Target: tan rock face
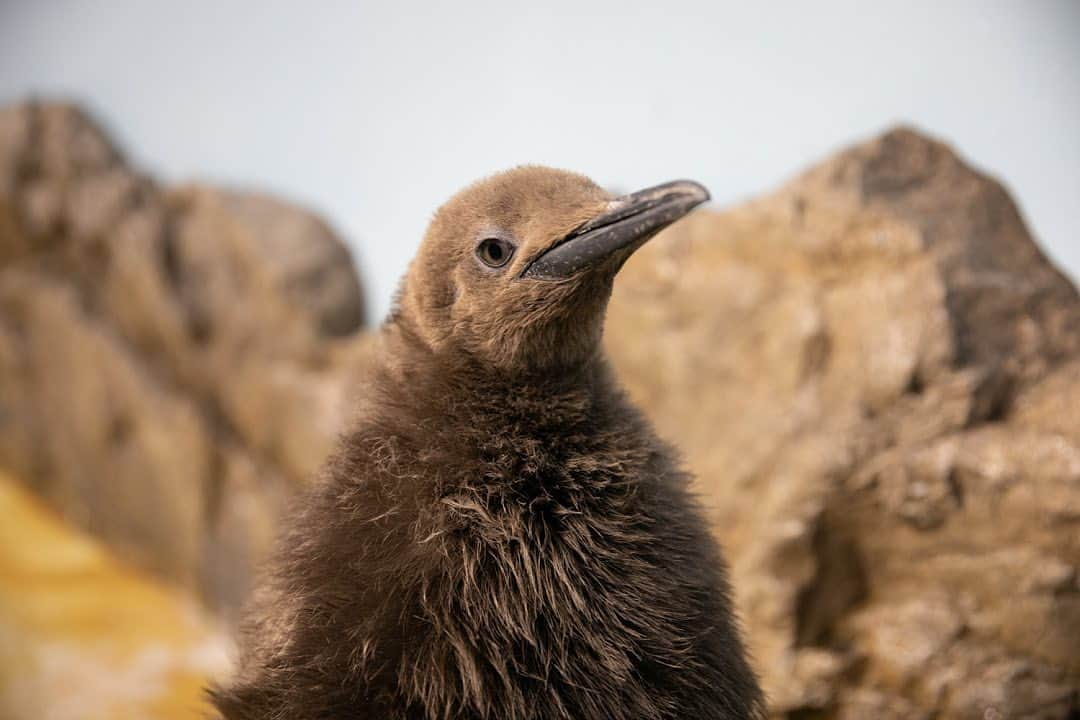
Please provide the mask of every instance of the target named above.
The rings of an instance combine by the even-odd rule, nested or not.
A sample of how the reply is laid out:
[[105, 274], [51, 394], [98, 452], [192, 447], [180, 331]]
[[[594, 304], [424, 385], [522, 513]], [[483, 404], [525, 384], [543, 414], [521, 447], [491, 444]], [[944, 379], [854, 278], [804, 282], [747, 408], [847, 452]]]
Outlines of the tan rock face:
[[719, 215], [700, 214], [645, 248], [626, 265], [610, 307], [607, 342], [620, 376], [666, 437], [682, 448], [732, 565], [734, 583], [755, 655], [777, 715], [845, 717], [1064, 717], [1079, 706], [1080, 649], [1080, 411], [1080, 306], [1075, 289], [1043, 258], [1001, 186], [965, 166], [947, 147], [902, 129], [830, 159], [770, 196]]
[[76, 524], [100, 535], [125, 558], [196, 589], [215, 607], [234, 608], [249, 590], [253, 567], [265, 552], [287, 490], [319, 465], [341, 420], [343, 388], [357, 351], [337, 338], [354, 332], [362, 323], [363, 305], [356, 274], [345, 247], [318, 218], [264, 197], [193, 187], [172, 192], [135, 173], [84, 114], [64, 105], [23, 105], [0, 110], [0, 464], [26, 480]]
[[[720, 214], [699, 213], [647, 246], [626, 265], [611, 303], [607, 343], [620, 378], [665, 437], [683, 449], [716, 532], [726, 548], [744, 623], [777, 718], [1066, 718], [1080, 709], [1080, 298], [1034, 245], [1006, 192], [939, 144], [902, 129], [835, 156], [769, 196]], [[354, 333], [364, 312], [354, 270], [340, 241], [316, 218], [270, 199], [200, 187], [166, 190], [133, 171], [85, 116], [66, 106], [22, 106], [0, 111], [0, 460], [69, 519], [104, 539], [122, 557], [193, 589], [227, 615], [246, 594], [291, 489], [318, 466], [344, 419], [351, 376], [362, 371], [370, 341]]]

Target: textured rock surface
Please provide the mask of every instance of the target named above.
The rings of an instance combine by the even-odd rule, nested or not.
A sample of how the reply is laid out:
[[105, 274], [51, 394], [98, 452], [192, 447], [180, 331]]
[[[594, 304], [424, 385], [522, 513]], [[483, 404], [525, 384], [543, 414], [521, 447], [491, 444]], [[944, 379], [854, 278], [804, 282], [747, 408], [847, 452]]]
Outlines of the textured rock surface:
[[[621, 378], [664, 435], [683, 448], [718, 536], [727, 548], [745, 624], [778, 718], [1065, 718], [1080, 710], [1080, 303], [1074, 288], [1041, 255], [1004, 190], [926, 137], [901, 129], [829, 159], [772, 195], [720, 214], [699, 213], [634, 256], [615, 287], [607, 341]], [[342, 421], [350, 374], [362, 371], [368, 341], [355, 334], [364, 308], [348, 254], [321, 221], [270, 199], [200, 187], [165, 190], [133, 171], [86, 118], [70, 107], [24, 106], [0, 111], [0, 467], [12, 468], [70, 521], [102, 537], [123, 557], [197, 591], [213, 607], [229, 610], [243, 597], [288, 491], [318, 464]]]
[[364, 309], [354, 267], [343, 244], [316, 217], [266, 198], [197, 187], [168, 191], [131, 169], [83, 113], [64, 105], [24, 105], [0, 110], [0, 464], [27, 480], [71, 521], [101, 536], [125, 558], [198, 590], [215, 607], [234, 608], [249, 587], [252, 566], [265, 552], [279, 507], [289, 488], [319, 464], [341, 419], [345, 369], [362, 354], [362, 344], [335, 340], [358, 329]]
[[666, 436], [683, 447], [718, 535], [727, 547], [743, 616], [777, 716], [858, 718], [1063, 718], [1078, 710], [1080, 679], [1080, 303], [1074, 288], [1042, 257], [1001, 185], [968, 168], [945, 146], [900, 129], [834, 157], [768, 197], [722, 214], [700, 214], [638, 253], [623, 271], [611, 307], [607, 340], [622, 378]]

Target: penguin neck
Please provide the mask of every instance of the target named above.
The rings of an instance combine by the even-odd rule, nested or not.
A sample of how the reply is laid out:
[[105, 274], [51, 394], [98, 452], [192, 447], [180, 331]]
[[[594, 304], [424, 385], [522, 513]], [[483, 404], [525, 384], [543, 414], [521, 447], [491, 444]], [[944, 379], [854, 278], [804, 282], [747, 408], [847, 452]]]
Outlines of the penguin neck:
[[378, 392], [384, 393], [395, 406], [418, 408], [420, 412], [453, 413], [459, 412], [474, 418], [492, 417], [503, 421], [521, 414], [536, 423], [538, 413], [542, 412], [554, 419], [591, 413], [608, 404], [618, 393], [607, 361], [599, 347], [579, 362], [554, 367], [502, 369], [465, 353], [451, 350], [435, 351], [402, 325], [390, 324], [382, 332], [383, 347], [375, 374]]

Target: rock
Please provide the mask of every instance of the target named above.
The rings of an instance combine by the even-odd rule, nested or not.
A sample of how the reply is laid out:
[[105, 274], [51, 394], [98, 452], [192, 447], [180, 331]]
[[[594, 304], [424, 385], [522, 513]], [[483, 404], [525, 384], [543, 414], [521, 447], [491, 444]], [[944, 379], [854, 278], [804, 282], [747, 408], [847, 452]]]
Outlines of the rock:
[[301, 211], [270, 198], [256, 194], [196, 189], [188, 192], [197, 198], [196, 202], [219, 202], [222, 210], [247, 233], [261, 261], [266, 264], [271, 281], [295, 306], [304, 310], [310, 315], [310, 322], [325, 335], [348, 335], [361, 328], [364, 318], [364, 303], [356, 271], [348, 251], [327, 225], [314, 215]]
[[1080, 707], [1080, 594], [1076, 583], [1080, 549], [1080, 300], [1074, 287], [1042, 256], [1001, 185], [964, 165], [946, 146], [902, 128], [828, 159], [772, 195], [720, 214], [698, 213], [636, 254], [622, 273], [611, 304], [607, 340], [617, 372], [665, 436], [684, 449], [707, 511], [732, 563], [733, 581], [754, 653], [777, 717], [907, 718], [1068, 717]]
[[256, 195], [198, 187], [168, 190], [133, 170], [89, 118], [76, 108], [60, 104], [26, 104], [0, 109], [0, 466], [14, 471], [72, 522], [104, 539], [126, 560], [192, 588], [219, 609], [230, 612], [248, 592], [254, 568], [265, 553], [284, 497], [318, 467], [344, 417], [343, 396], [353, 368], [362, 366], [364, 342], [351, 338], [362, 322], [363, 306], [357, 276], [343, 242], [311, 214]]
[[948, 648], [965, 630], [961, 614], [946, 597], [936, 595], [931, 591], [917, 598], [900, 603], [880, 603], [864, 609], [852, 618], [852, 627], [866, 638], [867, 651], [882, 659], [878, 671], [888, 678], [888, 682], [900, 687], [919, 679], [930, 662]]
[[0, 375], [0, 440], [6, 466], [33, 473], [34, 488], [65, 513], [70, 520], [126, 550], [131, 562], [193, 584], [203, 542], [205, 490], [198, 480], [209, 477], [213, 461], [212, 440], [195, 404], [155, 383], [122, 341], [88, 316], [74, 289], [41, 274], [0, 272], [0, 317], [9, 334]]

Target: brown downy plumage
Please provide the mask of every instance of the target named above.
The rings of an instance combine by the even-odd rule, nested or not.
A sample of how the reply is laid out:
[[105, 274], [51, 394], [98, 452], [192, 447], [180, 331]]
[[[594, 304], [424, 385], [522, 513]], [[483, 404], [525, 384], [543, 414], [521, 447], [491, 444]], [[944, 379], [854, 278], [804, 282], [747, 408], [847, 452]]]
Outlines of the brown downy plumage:
[[761, 718], [763, 701], [739, 637], [722, 561], [672, 453], [618, 389], [601, 351], [602, 321], [613, 278], [626, 257], [647, 239], [709, 197], [703, 187], [689, 182], [671, 183], [615, 200], [583, 176], [526, 166], [490, 178], [465, 189], [438, 211], [404, 282], [396, 309], [381, 330], [379, 358], [368, 383], [365, 408], [297, 512], [242, 636], [241, 668], [230, 686], [214, 691], [214, 703], [227, 720], [374, 718], [501, 720], [615, 720]]

